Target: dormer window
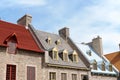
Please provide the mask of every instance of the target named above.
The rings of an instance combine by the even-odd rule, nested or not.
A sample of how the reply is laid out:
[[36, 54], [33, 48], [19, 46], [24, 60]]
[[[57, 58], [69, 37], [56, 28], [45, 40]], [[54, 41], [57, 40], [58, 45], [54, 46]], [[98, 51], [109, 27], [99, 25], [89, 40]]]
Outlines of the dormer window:
[[60, 39], [59, 38], [56, 42], [55, 41], [56, 45], [60, 45], [61, 43]]
[[105, 71], [105, 65], [104, 60], [101, 65], [102, 72], [103, 71]]
[[109, 71], [113, 72], [111, 71], [113, 71], [112, 67], [112, 64], [109, 64]]
[[93, 65], [93, 70], [97, 70], [97, 62], [94, 58]]
[[63, 52], [63, 59], [64, 61], [68, 61], [68, 52], [69, 51], [65, 50]]
[[58, 60], [58, 50], [55, 48], [53, 48], [52, 52], [52, 56], [53, 60]]
[[86, 52], [90, 57], [91, 55], [91, 50], [87, 50]]
[[47, 43], [50, 44], [51, 44], [51, 38], [49, 36], [46, 40]]
[[73, 51], [73, 62], [78, 62], [78, 53], [77, 55], [76, 51]]
[[17, 46], [16, 42], [12, 41], [8, 41], [10, 42], [7, 42], [8, 47], [7, 50], [8, 53], [15, 54], [16, 52], [16, 46]]
[[14, 33], [10, 35], [5, 39], [4, 44], [5, 44], [9, 47], [7, 47], [7, 52], [13, 54], [17, 53], [16, 52], [17, 44], [18, 44], [16, 34]]

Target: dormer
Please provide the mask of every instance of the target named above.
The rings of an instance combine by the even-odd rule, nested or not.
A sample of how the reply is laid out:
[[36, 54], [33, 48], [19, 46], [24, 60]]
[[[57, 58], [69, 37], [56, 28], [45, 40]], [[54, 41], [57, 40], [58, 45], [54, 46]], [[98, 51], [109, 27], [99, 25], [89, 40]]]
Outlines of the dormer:
[[106, 62], [102, 61], [101, 66], [102, 71], [105, 71], [105, 63]]
[[61, 44], [61, 40], [59, 38], [55, 43], [57, 44], [55, 45], [60, 45]]
[[93, 64], [92, 62], [93, 67], [92, 68], [93, 70], [97, 70], [97, 62], [94, 58]]
[[52, 59], [54, 60], [58, 60], [58, 50], [55, 46], [52, 50]]
[[10, 35], [4, 40], [4, 44], [8, 45], [7, 46], [7, 53], [14, 54], [16, 53], [17, 44], [18, 44], [17, 38], [15, 33], [14, 33]]
[[47, 43], [50, 44], [51, 44], [51, 38], [49, 36], [46, 40]]
[[68, 51], [65, 49], [63, 52], [63, 59], [64, 61], [68, 61]]
[[78, 62], [78, 53], [74, 50], [72, 54], [73, 63], [74, 62]]
[[93, 55], [91, 53], [91, 50], [87, 50], [86, 52], [89, 56]]
[[109, 71], [113, 72], [111, 71], [113, 71], [112, 64], [109, 64], [108, 67], [109, 67]]

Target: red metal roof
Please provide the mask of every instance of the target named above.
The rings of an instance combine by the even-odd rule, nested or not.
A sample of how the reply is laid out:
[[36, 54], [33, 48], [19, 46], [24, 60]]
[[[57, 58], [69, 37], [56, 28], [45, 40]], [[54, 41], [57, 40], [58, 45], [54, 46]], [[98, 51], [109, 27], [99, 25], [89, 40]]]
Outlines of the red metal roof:
[[11, 23], [0, 20], [0, 46], [6, 46], [4, 43], [4, 42], [6, 39], [7, 38], [12, 34], [15, 34], [18, 42], [17, 48], [27, 50], [38, 52], [43, 52], [38, 46], [35, 41], [28, 29], [27, 29], [23, 26]]

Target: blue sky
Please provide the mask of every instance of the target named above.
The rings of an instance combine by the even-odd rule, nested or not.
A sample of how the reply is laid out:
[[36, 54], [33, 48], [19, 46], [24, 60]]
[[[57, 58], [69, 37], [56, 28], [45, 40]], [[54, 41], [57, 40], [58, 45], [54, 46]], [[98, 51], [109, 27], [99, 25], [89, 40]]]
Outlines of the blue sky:
[[9, 22], [16, 23], [17, 20], [25, 14], [29, 14], [32, 15], [33, 19], [32, 23], [35, 28], [37, 29], [46, 31], [54, 33], [58, 33], [57, 31], [62, 28], [65, 27], [71, 28], [70, 29], [70, 35], [73, 40], [78, 43], [85, 42], [89, 42], [94, 38], [98, 36], [98, 35], [102, 37], [103, 42], [104, 54], [116, 51], [120, 50], [119, 49], [118, 45], [120, 42], [120, 0], [1, 0], [0, 5], [0, 17], [1, 19]]

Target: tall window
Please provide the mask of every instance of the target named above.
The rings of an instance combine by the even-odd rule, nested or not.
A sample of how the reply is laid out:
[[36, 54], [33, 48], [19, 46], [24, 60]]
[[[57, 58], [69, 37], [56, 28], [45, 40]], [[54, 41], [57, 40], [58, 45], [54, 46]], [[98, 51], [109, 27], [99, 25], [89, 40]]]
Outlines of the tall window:
[[17, 53], [16, 52], [16, 42], [12, 41], [8, 41], [7, 46], [8, 44], [7, 52], [13, 54]]
[[6, 74], [6, 80], [16, 80], [16, 65], [7, 65]]
[[54, 72], [50, 72], [49, 75], [49, 80], [56, 80], [56, 73]]
[[112, 67], [112, 64], [109, 64], [109, 71], [113, 72], [111, 71], [113, 71]]
[[67, 80], [67, 74], [65, 73], [61, 73], [61, 80]]
[[102, 71], [105, 71], [105, 65], [104, 60], [101, 65]]
[[65, 50], [63, 52], [63, 59], [64, 61], [68, 61], [68, 52], [69, 51]]
[[52, 56], [53, 60], [58, 60], [58, 51], [56, 47], [52, 49]]
[[35, 80], [35, 67], [27, 66], [27, 80]]
[[81, 80], [88, 80], [88, 75], [81, 75]]
[[72, 80], [77, 80], [77, 74], [72, 74]]
[[78, 62], [78, 55], [77, 54], [73, 54], [73, 60], [74, 62]]
[[98, 61], [94, 60], [93, 65], [93, 70], [97, 70], [97, 62]]

